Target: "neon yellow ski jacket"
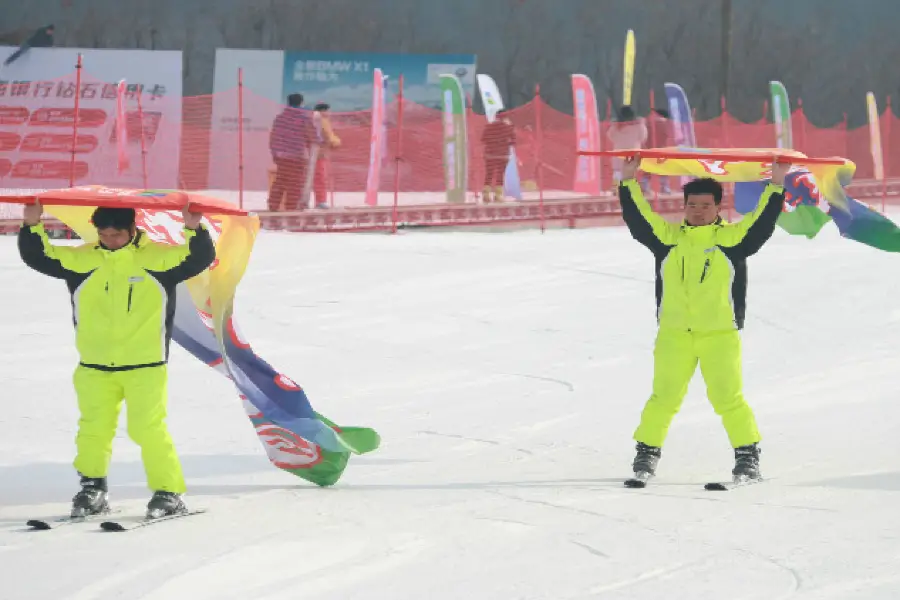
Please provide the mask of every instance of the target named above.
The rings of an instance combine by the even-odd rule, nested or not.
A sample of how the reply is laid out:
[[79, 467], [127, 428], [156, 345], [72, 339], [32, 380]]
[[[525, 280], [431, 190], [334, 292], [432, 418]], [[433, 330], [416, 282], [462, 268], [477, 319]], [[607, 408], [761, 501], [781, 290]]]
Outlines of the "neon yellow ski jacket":
[[71, 295], [77, 348], [82, 365], [100, 370], [115, 371], [163, 365], [167, 362], [176, 305], [176, 286], [204, 271], [215, 260], [215, 248], [209, 233], [202, 225], [196, 230], [184, 229], [186, 244], [177, 246], [153, 243], [139, 230], [129, 245], [112, 252], [98, 243], [89, 243], [78, 246], [60, 246], [51, 244], [42, 225], [21, 227], [18, 238], [18, 247], [23, 261], [34, 270], [66, 282]]
[[742, 329], [745, 321], [747, 281], [746, 258], [756, 253], [772, 235], [783, 206], [783, 187], [770, 184], [764, 189], [757, 207], [736, 223], [729, 223], [720, 217], [715, 223], [703, 227], [669, 222], [653, 211], [635, 179], [620, 182], [619, 195], [624, 220], [634, 238], [652, 251], [656, 259], [656, 293], [657, 317], [660, 328], [702, 332]]

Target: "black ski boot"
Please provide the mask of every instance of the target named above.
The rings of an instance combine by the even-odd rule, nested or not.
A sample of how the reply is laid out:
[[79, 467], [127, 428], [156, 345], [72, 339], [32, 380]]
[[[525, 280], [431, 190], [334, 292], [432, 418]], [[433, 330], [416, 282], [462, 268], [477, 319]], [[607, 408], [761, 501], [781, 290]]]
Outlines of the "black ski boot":
[[734, 449], [735, 455], [735, 466], [732, 472], [735, 481], [743, 479], [752, 480], [761, 478], [759, 459], [760, 450], [757, 444], [753, 444], [740, 447]]
[[633, 463], [633, 468], [636, 478], [648, 478], [655, 475], [656, 468], [661, 456], [661, 448], [647, 445], [639, 441], [636, 446], [637, 453]]
[[148, 504], [146, 517], [150, 519], [173, 515], [187, 512], [187, 508], [180, 495], [172, 492], [162, 491], [155, 491]]
[[74, 497], [72, 501], [71, 517], [78, 518], [105, 513], [109, 512], [107, 480], [104, 478], [91, 478], [82, 476], [80, 481], [82, 488]]

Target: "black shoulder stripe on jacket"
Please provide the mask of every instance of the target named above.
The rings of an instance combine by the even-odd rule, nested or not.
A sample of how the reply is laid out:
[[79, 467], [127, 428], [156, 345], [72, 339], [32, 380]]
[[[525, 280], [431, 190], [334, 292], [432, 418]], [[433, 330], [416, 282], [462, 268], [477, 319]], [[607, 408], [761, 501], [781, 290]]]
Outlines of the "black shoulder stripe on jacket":
[[640, 212], [627, 186], [620, 184], [618, 190], [623, 219], [630, 233], [634, 239], [652, 251], [658, 257], [663, 257], [668, 253], [670, 246], [664, 245], [654, 233], [651, 225]]
[[757, 219], [748, 229], [743, 240], [733, 247], [733, 253], [743, 257], [753, 256], [771, 238], [777, 225], [777, 221], [783, 210], [784, 202], [784, 194], [780, 192], [773, 192], [770, 196], [767, 205]]
[[31, 231], [30, 227], [23, 225], [19, 230], [17, 242], [20, 255], [24, 263], [29, 267], [38, 272], [51, 277], [64, 280], [70, 292], [74, 292], [82, 282], [90, 276], [92, 272], [80, 273], [65, 268], [59, 260], [49, 257], [45, 252], [42, 238], [38, 233]]
[[191, 238], [188, 245], [189, 253], [182, 262], [174, 267], [164, 271], [147, 271], [153, 276], [169, 291], [180, 283], [198, 275], [213, 263], [216, 257], [215, 246], [208, 230], [201, 226]]

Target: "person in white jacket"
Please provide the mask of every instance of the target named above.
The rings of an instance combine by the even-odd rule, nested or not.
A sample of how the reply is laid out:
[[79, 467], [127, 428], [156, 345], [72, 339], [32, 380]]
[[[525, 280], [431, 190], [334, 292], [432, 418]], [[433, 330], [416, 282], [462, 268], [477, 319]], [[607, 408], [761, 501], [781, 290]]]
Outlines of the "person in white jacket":
[[[648, 132], [645, 118], [637, 117], [630, 106], [622, 106], [618, 112], [618, 119], [609, 128], [607, 136], [614, 150], [626, 150], [643, 148], [647, 142]], [[612, 161], [614, 174], [614, 181], [613, 190], [617, 189], [618, 184], [621, 180], [621, 174], [623, 162], [622, 158], [614, 157]]]

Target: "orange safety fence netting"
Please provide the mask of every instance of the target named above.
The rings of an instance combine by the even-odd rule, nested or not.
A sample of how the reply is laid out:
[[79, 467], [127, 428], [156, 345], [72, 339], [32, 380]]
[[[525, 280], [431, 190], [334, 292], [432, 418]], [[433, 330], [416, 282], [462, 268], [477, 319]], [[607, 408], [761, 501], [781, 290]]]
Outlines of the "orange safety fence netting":
[[[322, 133], [322, 119], [309, 110], [287, 110], [280, 104], [240, 87], [206, 96], [175, 98], [130, 86], [126, 95], [127, 169], [119, 169], [117, 155], [115, 82], [102, 82], [83, 72], [77, 126], [74, 107], [76, 75], [45, 82], [0, 83], [0, 187], [5, 194], [89, 184], [132, 188], [183, 189], [205, 192], [251, 210], [293, 210], [304, 207], [364, 207], [371, 160], [372, 111], [326, 114], [331, 136]], [[446, 204], [442, 111], [397, 98], [386, 105], [384, 152], [378, 187], [377, 206], [391, 206], [396, 192], [399, 206]], [[523, 199], [562, 199], [586, 196], [574, 191], [576, 142], [574, 118], [535, 97], [531, 102], [505, 112], [514, 133]], [[830, 128], [815, 127], [800, 109], [793, 112], [793, 148], [811, 156], [843, 156], [857, 163], [855, 182], [875, 179], [868, 126], [847, 129], [845, 122]], [[694, 123], [699, 147], [736, 148], [775, 147], [775, 127], [764, 120], [745, 124], [725, 112], [718, 118]], [[490, 137], [483, 139], [486, 117], [467, 110], [469, 202], [478, 202], [490, 170]], [[886, 179], [900, 178], [900, 127], [890, 109], [879, 117]], [[671, 146], [664, 122], [654, 113], [649, 116], [647, 148]], [[601, 160], [601, 188], [609, 192], [613, 179], [611, 160]], [[609, 118], [600, 123], [601, 146], [608, 149]], [[0, 206], [0, 218], [15, 216], [16, 206]], [[311, 140], [318, 149], [316, 160], [310, 162], [306, 148]], [[271, 135], [276, 118], [283, 133]], [[299, 196], [305, 185], [310, 190], [308, 200]]]

